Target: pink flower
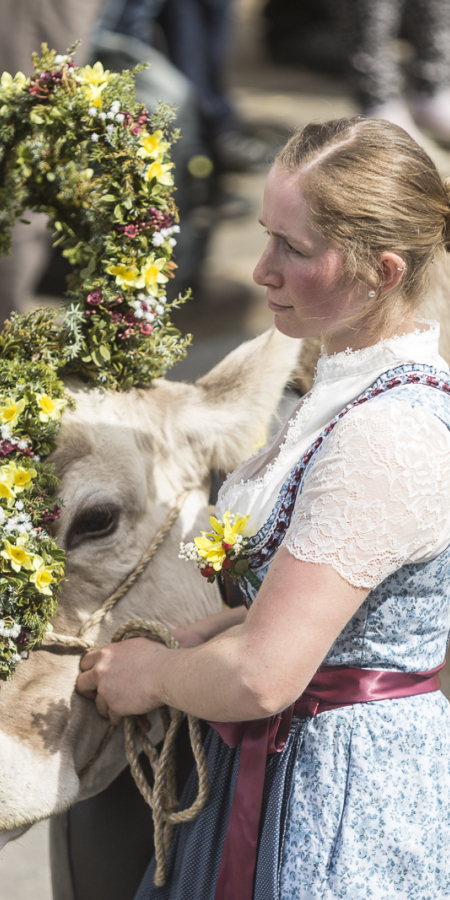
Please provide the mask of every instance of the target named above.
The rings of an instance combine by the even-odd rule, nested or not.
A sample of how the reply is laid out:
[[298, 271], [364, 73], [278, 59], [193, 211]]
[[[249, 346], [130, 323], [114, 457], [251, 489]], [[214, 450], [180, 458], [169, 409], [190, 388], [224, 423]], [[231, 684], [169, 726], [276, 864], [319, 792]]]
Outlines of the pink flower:
[[171, 227], [173, 223], [172, 218], [168, 215], [166, 215], [156, 208], [154, 207], [149, 207], [147, 215], [147, 224], [159, 231], [163, 228]]
[[102, 291], [99, 289], [95, 289], [94, 291], [90, 292], [87, 298], [87, 302], [93, 305], [97, 305], [101, 303], [103, 299], [102, 295]]
[[136, 320], [134, 314], [130, 311], [123, 316], [123, 322], [124, 320], [127, 324], [131, 325], [135, 324]]
[[153, 329], [151, 325], [147, 323], [143, 323], [140, 327], [141, 333], [148, 335], [152, 333]]
[[124, 234], [129, 237], [132, 238], [136, 237], [136, 236], [138, 232], [136, 225], [131, 224], [124, 227]]

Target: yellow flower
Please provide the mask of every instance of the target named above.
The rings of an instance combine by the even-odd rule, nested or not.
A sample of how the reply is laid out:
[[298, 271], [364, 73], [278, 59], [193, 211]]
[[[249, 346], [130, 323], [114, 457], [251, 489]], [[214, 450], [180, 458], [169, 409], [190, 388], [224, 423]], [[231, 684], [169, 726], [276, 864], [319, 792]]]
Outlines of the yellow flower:
[[229, 510], [224, 514], [223, 523], [219, 522], [214, 516], [210, 516], [210, 522], [214, 532], [205, 533], [200, 537], [195, 538], [194, 542], [200, 554], [216, 571], [220, 571], [227, 554], [227, 550], [236, 543], [238, 535], [242, 533], [250, 516], [243, 517], [239, 515], [234, 516], [234, 522], [231, 521], [231, 514]]
[[21, 91], [28, 85], [29, 79], [20, 71], [13, 77], [7, 72], [3, 72], [0, 79], [0, 87], [4, 92]]
[[140, 278], [136, 285], [139, 288], [146, 288], [149, 294], [155, 295], [155, 289], [157, 290], [159, 284], [164, 284], [170, 279], [161, 271], [167, 263], [167, 260], [163, 257], [156, 259], [152, 256], [147, 259], [147, 261], [143, 268], [141, 269]]
[[236, 544], [236, 539], [243, 531], [250, 516], [243, 517], [238, 514], [234, 515], [234, 523], [231, 522], [231, 514], [228, 509], [224, 515], [222, 524], [213, 516], [210, 517], [210, 522], [214, 530], [218, 532], [220, 541], [221, 539], [226, 543], [232, 545]]
[[109, 70], [104, 70], [101, 62], [96, 62], [93, 67], [87, 65], [79, 70], [77, 73], [77, 80], [81, 83], [87, 83], [91, 85], [100, 85], [107, 82], [113, 78]]
[[198, 550], [201, 557], [217, 571], [221, 569], [226, 556], [226, 551], [222, 546], [222, 540], [217, 540], [217, 536], [214, 536], [214, 540], [211, 540], [207, 537], [198, 537], [193, 540]]
[[18, 466], [14, 461], [0, 466], [0, 499], [6, 499], [10, 506], [16, 495], [32, 486], [32, 479], [37, 476], [37, 471], [33, 467], [27, 468]]
[[163, 164], [155, 160], [149, 167], [146, 172], [146, 179], [150, 182], [153, 178], [160, 184], [167, 186], [173, 186], [173, 179], [169, 170], [173, 167], [172, 163]]
[[0, 500], [6, 500], [8, 506], [11, 506], [15, 499], [15, 493], [11, 489], [11, 488], [7, 483], [0, 481]]
[[106, 268], [106, 272], [115, 276], [117, 286], [132, 287], [140, 287], [142, 280], [138, 271], [137, 267], [133, 265], [127, 266], [123, 264], [121, 264], [114, 266], [110, 266]]
[[20, 493], [32, 486], [32, 479], [36, 477], [37, 472], [33, 467], [26, 468], [18, 466], [14, 463], [10, 463], [13, 473], [13, 483], [17, 493]]
[[14, 480], [14, 470], [11, 464], [5, 464], [0, 467], [0, 500], [6, 500], [8, 506], [11, 506], [15, 500], [15, 492], [13, 488]]
[[41, 557], [34, 557], [33, 564], [36, 570], [30, 577], [30, 582], [34, 583], [38, 591], [46, 595], [51, 595], [52, 593], [49, 587], [53, 580], [52, 573], [50, 567], [43, 566]]
[[12, 545], [8, 540], [4, 540], [3, 545], [4, 549], [2, 550], [0, 555], [9, 561], [13, 570], [18, 572], [23, 568], [30, 570], [33, 566], [33, 557], [23, 548], [27, 541], [27, 535], [21, 535], [17, 540], [16, 545]]
[[101, 85], [89, 85], [85, 86], [84, 90], [87, 98], [93, 107], [101, 108], [103, 104], [103, 100], [102, 93], [107, 84], [103, 84]]
[[160, 130], [156, 130], [153, 134], [149, 134], [146, 132], [142, 132], [140, 138], [141, 147], [137, 152], [137, 156], [144, 158], [148, 157], [152, 157], [156, 159], [161, 160], [170, 146], [169, 142], [162, 140], [163, 136], [163, 132]]
[[39, 414], [40, 421], [45, 422], [59, 419], [67, 403], [66, 399], [54, 399], [45, 394], [35, 394], [36, 398], [41, 411]]
[[77, 80], [80, 84], [85, 94], [92, 105], [96, 107], [101, 107], [103, 102], [102, 93], [107, 85], [108, 81], [114, 77], [109, 70], [104, 70], [103, 66], [100, 62], [96, 62], [93, 67], [87, 65], [78, 71], [77, 76]]
[[23, 398], [18, 401], [13, 400], [10, 396], [0, 405], [0, 419], [2, 423], [12, 427], [16, 425], [18, 419], [26, 405], [26, 401]]

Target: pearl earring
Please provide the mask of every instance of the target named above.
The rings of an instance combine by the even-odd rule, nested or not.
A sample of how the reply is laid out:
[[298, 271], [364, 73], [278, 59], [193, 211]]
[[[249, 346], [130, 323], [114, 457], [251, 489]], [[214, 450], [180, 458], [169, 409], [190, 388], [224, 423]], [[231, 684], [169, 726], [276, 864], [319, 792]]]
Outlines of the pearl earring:
[[370, 298], [374, 298], [376, 296], [376, 292], [374, 290], [370, 290], [372, 291], [369, 291], [368, 295]]

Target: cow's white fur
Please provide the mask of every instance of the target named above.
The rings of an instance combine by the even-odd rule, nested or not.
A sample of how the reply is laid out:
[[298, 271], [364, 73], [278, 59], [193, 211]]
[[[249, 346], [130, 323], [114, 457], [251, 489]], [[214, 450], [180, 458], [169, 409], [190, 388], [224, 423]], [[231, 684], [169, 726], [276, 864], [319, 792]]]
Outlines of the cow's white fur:
[[[209, 473], [213, 467], [227, 472], [251, 453], [255, 432], [272, 417], [286, 381], [294, 367], [299, 344], [273, 331], [239, 348], [194, 385], [158, 381], [151, 388], [115, 395], [71, 385], [77, 404], [75, 411], [67, 410], [54, 461], [60, 473], [64, 506], [56, 534], [63, 547], [75, 517], [81, 510], [99, 502], [115, 503], [121, 512], [118, 530], [107, 538], [86, 541], [68, 554], [65, 582], [55, 625], [56, 631], [72, 634], [133, 569], [180, 491], [191, 491], [177, 522], [145, 573], [102, 624], [97, 633], [98, 644], [104, 644], [119, 624], [137, 616], [158, 619], [173, 628], [221, 609], [218, 590], [205, 582], [194, 568], [178, 558], [178, 545], [208, 526]], [[122, 734], [119, 728], [101, 758], [80, 781], [76, 775], [96, 749], [108, 724], [97, 715], [94, 704], [73, 692], [79, 666], [78, 654], [38, 651], [20, 665], [12, 681], [0, 685], [0, 830], [4, 838], [18, 833], [13, 831], [64, 809], [77, 800], [91, 796], [106, 787], [125, 765]]]

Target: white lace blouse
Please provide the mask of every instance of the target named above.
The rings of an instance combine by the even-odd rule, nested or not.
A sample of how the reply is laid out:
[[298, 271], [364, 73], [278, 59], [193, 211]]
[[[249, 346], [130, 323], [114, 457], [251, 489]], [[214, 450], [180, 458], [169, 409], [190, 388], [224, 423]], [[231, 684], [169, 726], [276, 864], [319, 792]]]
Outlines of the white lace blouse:
[[[329, 436], [317, 460], [306, 476], [293, 518], [283, 544], [297, 559], [330, 564], [348, 582], [356, 586], [372, 588], [405, 563], [427, 561], [438, 555], [450, 542], [450, 432], [442, 422], [426, 408], [410, 406], [406, 401], [380, 398], [377, 402], [357, 407], [348, 413]], [[330, 420], [388, 369], [407, 363], [425, 363], [447, 373], [450, 369], [438, 352], [439, 325], [421, 321], [415, 332], [381, 341], [372, 347], [320, 357], [313, 389], [298, 404], [292, 416], [268, 447], [240, 467], [225, 483], [219, 495], [217, 513], [220, 519], [227, 510], [250, 516], [244, 535], [255, 534], [269, 516], [281, 487], [290, 471]]]

